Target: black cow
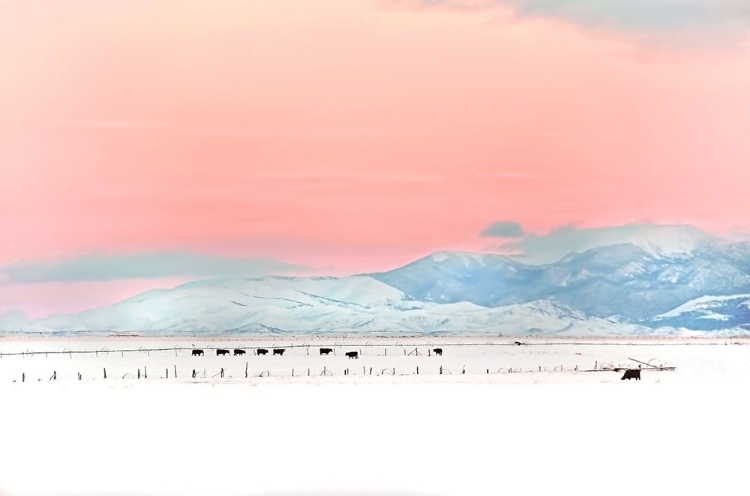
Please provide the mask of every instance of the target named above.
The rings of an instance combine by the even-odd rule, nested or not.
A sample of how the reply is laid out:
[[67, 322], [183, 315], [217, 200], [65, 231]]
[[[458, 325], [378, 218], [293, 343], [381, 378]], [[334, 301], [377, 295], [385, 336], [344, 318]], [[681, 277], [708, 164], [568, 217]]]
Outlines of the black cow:
[[640, 374], [641, 370], [639, 369], [630, 369], [625, 371], [623, 376], [621, 380], [629, 379], [627, 380], [634, 379], [639, 380], [641, 379]]
[[285, 350], [283, 349], [274, 349], [273, 351], [273, 355], [283, 355], [283, 354]]
[[268, 352], [268, 350], [266, 349], [257, 349], [256, 354], [259, 355], [266, 355]]
[[333, 351], [331, 348], [320, 348], [320, 355], [327, 355]]
[[240, 349], [234, 349], [233, 354], [236, 356], [241, 355], [245, 355], [246, 352], [244, 350]]
[[204, 354], [203, 350], [197, 349], [193, 349], [192, 352], [192, 356], [201, 356]]
[[356, 351], [352, 351], [350, 352], [346, 352], [345, 354], [348, 358], [353, 359], [357, 359], [358, 357], [358, 352]]
[[223, 355], [227, 355], [229, 354], [229, 350], [223, 349], [217, 349], [216, 351], [216, 355], [219, 356]]
[[440, 348], [435, 348], [437, 349], [433, 349], [433, 351], [435, 354], [436, 355], [442, 355], [442, 349]]

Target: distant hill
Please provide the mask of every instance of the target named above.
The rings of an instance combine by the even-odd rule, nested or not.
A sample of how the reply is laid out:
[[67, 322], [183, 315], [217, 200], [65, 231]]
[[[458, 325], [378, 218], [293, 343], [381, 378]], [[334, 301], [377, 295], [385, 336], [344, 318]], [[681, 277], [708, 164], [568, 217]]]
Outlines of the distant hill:
[[750, 331], [750, 243], [719, 243], [714, 241], [691, 245], [686, 252], [667, 251], [634, 243], [611, 244], [572, 254], [555, 263], [539, 265], [525, 264], [509, 256], [460, 252], [438, 252], [392, 271], [343, 277], [276, 277], [198, 281], [171, 289], [149, 291], [113, 305], [70, 315], [61, 315], [33, 322], [19, 313], [0, 317], [0, 330], [19, 332], [50, 331], [64, 332], [81, 331], [139, 332], [165, 335], [187, 333], [308, 333], [529, 335], [534, 334], [584, 335], [680, 334], [690, 330], [728, 334]]

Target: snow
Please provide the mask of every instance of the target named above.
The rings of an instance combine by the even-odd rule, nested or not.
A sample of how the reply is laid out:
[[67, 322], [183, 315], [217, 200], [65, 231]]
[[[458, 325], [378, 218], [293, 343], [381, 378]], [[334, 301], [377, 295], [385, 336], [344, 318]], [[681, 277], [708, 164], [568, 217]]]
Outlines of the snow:
[[447, 260], [451, 257], [450, 256], [448, 252], [437, 252], [433, 254], [432, 253], [431, 257], [433, 261], [439, 263]]
[[[390, 376], [281, 377], [240, 379], [165, 380], [150, 376], [148, 380], [89, 379], [102, 366], [162, 365], [175, 359], [173, 352], [125, 355], [118, 365], [114, 355], [59, 357], [0, 357], [0, 395], [3, 399], [0, 492], [3, 496], [101, 495], [390, 496], [478, 496], [504, 494], [583, 494], [632, 495], [634, 491], [658, 494], [742, 494], [746, 492], [744, 459], [736, 448], [748, 445], [750, 432], [739, 423], [747, 405], [740, 393], [750, 372], [750, 347], [719, 340], [590, 340], [580, 344], [535, 342], [524, 348], [465, 339], [462, 346], [435, 339], [430, 346], [443, 344], [445, 366], [467, 365], [467, 375], [414, 374]], [[674, 361], [676, 372], [643, 372], [643, 381], [619, 381], [620, 374], [571, 372], [485, 374], [479, 369], [492, 362], [530, 368], [542, 363], [626, 361], [632, 356]], [[105, 340], [0, 340], [0, 349], [83, 349], [106, 344], [110, 349], [183, 343], [137, 337]], [[304, 367], [308, 359], [356, 369], [373, 358], [368, 353], [360, 360], [303, 355], [298, 348], [289, 356], [236, 358], [243, 363], [275, 359], [279, 368]], [[69, 370], [87, 367], [81, 382], [62, 372], [60, 381], [7, 382], [9, 372], [53, 363]], [[399, 355], [399, 366], [422, 365], [441, 358]], [[199, 346], [249, 344], [241, 340], [195, 341]], [[236, 359], [206, 355], [207, 366]]]
[[[108, 307], [30, 322], [21, 314], [0, 315], [0, 332], [111, 331], [175, 335], [195, 333], [260, 332], [307, 334], [444, 334], [525, 335], [533, 333], [588, 335], [598, 331], [603, 335], [644, 334], [661, 325], [683, 326], [696, 330], [713, 331], [748, 325], [744, 302], [721, 307], [722, 298], [747, 297], [750, 280], [746, 267], [750, 251], [748, 244], [706, 244], [699, 233], [680, 225], [673, 229], [656, 230], [643, 239], [626, 230], [611, 240], [621, 242], [570, 255], [562, 261], [545, 266], [531, 266], [501, 255], [448, 251], [437, 252], [394, 271], [346, 277], [277, 277], [199, 281], [166, 290], [150, 291]], [[684, 250], [681, 255], [655, 255], [645, 251], [635, 242], [652, 236], [670, 241], [659, 253]], [[700, 306], [707, 316], [681, 314]], [[560, 304], [554, 311], [543, 311], [550, 300]], [[739, 296], [723, 297], [705, 296], [734, 294]]]
[[[376, 381], [414, 376], [419, 366], [419, 381], [446, 379], [447, 375], [458, 376], [464, 368], [471, 382], [618, 382], [618, 374], [581, 374], [574, 371], [594, 368], [596, 364], [608, 363], [623, 367], [637, 367], [631, 359], [663, 364], [668, 362], [679, 367], [679, 373], [654, 376], [658, 381], [691, 383], [716, 379], [707, 370], [723, 375], [729, 370], [734, 375], [750, 375], [750, 348], [732, 343], [750, 344], [750, 338], [686, 338], [664, 337], [608, 338], [534, 337], [522, 339], [530, 346], [514, 346], [514, 338], [462, 337], [367, 338], [363, 337], [313, 338], [309, 337], [255, 338], [238, 336], [218, 338], [154, 338], [133, 336], [102, 338], [0, 338], [0, 385], [20, 382], [23, 372], [27, 384], [47, 382], [55, 371], [59, 382], [77, 384], [79, 372], [85, 382], [103, 382], [103, 368], [107, 369], [107, 384], [136, 376], [139, 370], [152, 381], [191, 382], [191, 370], [196, 369], [201, 379], [217, 379], [223, 367], [225, 379], [251, 383], [349, 380]], [[286, 348], [283, 356], [254, 356], [253, 350], [259, 348]], [[215, 348], [246, 349], [245, 356], [216, 356]], [[353, 361], [344, 356], [345, 351], [358, 351], [362, 357]], [[319, 356], [319, 347], [332, 347], [335, 353], [328, 356]], [[192, 357], [192, 348], [204, 349], [203, 357]], [[435, 356], [430, 350], [437, 347], [443, 348], [443, 356]], [[507, 374], [508, 369], [525, 371], [530, 373]], [[697, 361], [702, 365], [697, 368], [688, 364]], [[344, 377], [344, 369], [350, 369], [350, 376]], [[440, 366], [446, 372], [440, 377]], [[325, 367], [328, 376], [321, 377]]]
[[487, 260], [500, 259], [505, 260], [506, 257], [495, 254], [488, 254], [459, 251], [440, 251], [428, 256], [431, 260], [438, 263], [450, 261], [463, 266], [468, 267], [474, 264], [484, 265]]
[[700, 316], [697, 318], [704, 319], [723, 321], [729, 321], [730, 317], [726, 315], [711, 312]]
[[275, 278], [211, 281], [190, 283], [173, 289], [148, 292], [109, 307], [83, 312], [77, 315], [54, 317], [37, 323], [40, 330], [67, 331], [83, 330], [167, 334], [270, 331], [274, 332], [348, 334], [354, 332], [364, 334], [450, 334], [527, 335], [531, 330], [570, 335], [652, 333], [651, 329], [633, 324], [612, 322], [545, 300], [489, 308], [468, 302], [445, 303], [425, 302], [410, 299], [405, 293], [369, 276], [354, 276], [342, 278]]
[[291, 331], [300, 331], [325, 329], [335, 331], [344, 328], [355, 328], [370, 320], [381, 310], [387, 311], [405, 301], [406, 297], [403, 292], [367, 276], [354, 276], [343, 278], [324, 277], [308, 278], [275, 278], [208, 281], [191, 283], [169, 290], [143, 294], [109, 307], [83, 312], [77, 315], [54, 317], [37, 323], [43, 328], [57, 330], [100, 330], [127, 331], [160, 330], [177, 332], [204, 331], [224, 331], [237, 329], [254, 324]]
[[[693, 299], [669, 311], [656, 316], [654, 319], [663, 319], [677, 317], [685, 313], [692, 312], [706, 311], [714, 306], [718, 306], [725, 302], [740, 299], [750, 299], [750, 294], [737, 294], [739, 295], [720, 296], [708, 295]], [[728, 320], [725, 316], [721, 315], [722, 320]]]
[[[638, 233], [629, 234], [626, 228], [620, 233], [614, 234], [617, 228], [613, 229], [612, 238], [608, 242], [628, 242], [640, 247], [654, 256], [660, 256], [685, 255], [709, 244], [718, 242], [722, 239], [688, 225], [674, 225], [670, 226], [652, 225], [644, 225]], [[606, 246], [603, 242], [600, 246]]]

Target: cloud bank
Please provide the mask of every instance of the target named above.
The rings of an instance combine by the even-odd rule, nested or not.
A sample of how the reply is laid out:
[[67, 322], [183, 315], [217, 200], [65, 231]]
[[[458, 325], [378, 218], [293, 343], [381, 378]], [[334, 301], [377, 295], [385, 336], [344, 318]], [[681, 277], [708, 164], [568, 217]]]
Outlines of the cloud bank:
[[525, 233], [523, 228], [519, 223], [511, 221], [499, 221], [491, 224], [480, 233], [480, 236], [485, 237], [516, 238], [522, 237]]
[[627, 243], [633, 243], [645, 249], [666, 253], [682, 253], [689, 252], [702, 245], [723, 239], [688, 225], [663, 225], [648, 223], [636, 223], [619, 226], [586, 228], [573, 225], [562, 226], [543, 234], [529, 233], [521, 239], [507, 240], [498, 247], [501, 252], [515, 256], [521, 261], [534, 264], [554, 263], [573, 253], [578, 253], [598, 247]]
[[423, 7], [445, 7], [460, 10], [474, 10], [498, 6], [507, 7], [519, 18], [541, 18], [559, 20], [572, 23], [586, 29], [605, 29], [643, 36], [656, 37], [666, 41], [682, 43], [691, 40], [703, 42], [731, 38], [746, 40], [750, 29], [750, 3], [746, 0], [415, 0], [396, 0], [408, 5], [419, 5]]
[[128, 255], [87, 255], [70, 259], [50, 261], [27, 261], [0, 267], [0, 279], [10, 283], [68, 282], [91, 281], [105, 281], [140, 278], [144, 279], [178, 277], [196, 278], [257, 277], [294, 272], [306, 272], [310, 267], [291, 264], [271, 258], [254, 258], [226, 257], [184, 252], [164, 252], [160, 253], [144, 253]]

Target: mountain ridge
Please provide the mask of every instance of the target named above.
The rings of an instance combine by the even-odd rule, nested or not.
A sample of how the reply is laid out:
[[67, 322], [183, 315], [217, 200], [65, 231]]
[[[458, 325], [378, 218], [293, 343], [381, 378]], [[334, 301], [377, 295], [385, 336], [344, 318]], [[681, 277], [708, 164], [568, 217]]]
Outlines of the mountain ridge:
[[408, 333], [449, 333], [526, 335], [530, 333], [567, 333], [591, 335], [678, 333], [684, 330], [719, 331], [750, 329], [750, 296], [750, 242], [706, 243], [687, 252], [662, 253], [631, 243], [620, 243], [573, 253], [554, 263], [531, 265], [501, 254], [441, 250], [390, 271], [341, 277], [323, 276], [296, 277], [282, 276], [194, 281], [169, 289], [151, 290], [106, 307], [32, 321], [19, 314], [0, 316], [0, 329], [8, 331], [34, 330], [53, 331], [142, 331], [163, 334], [189, 332]]

